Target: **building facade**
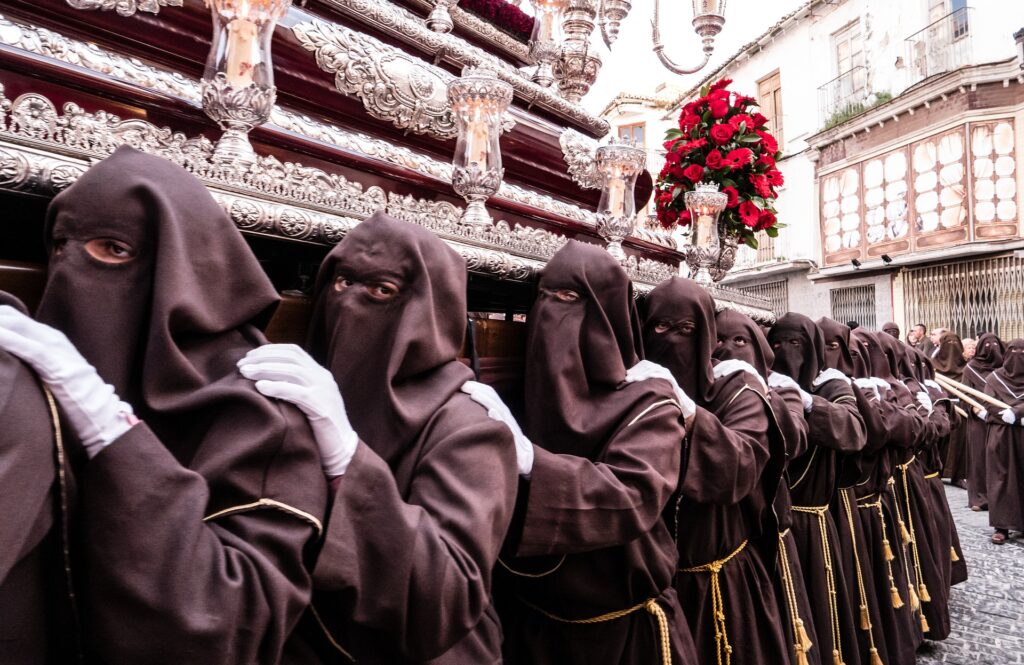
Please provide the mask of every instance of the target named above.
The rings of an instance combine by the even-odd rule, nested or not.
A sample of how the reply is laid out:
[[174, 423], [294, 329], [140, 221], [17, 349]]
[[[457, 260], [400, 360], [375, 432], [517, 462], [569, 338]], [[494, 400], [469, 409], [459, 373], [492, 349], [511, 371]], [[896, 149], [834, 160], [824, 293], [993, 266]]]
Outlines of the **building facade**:
[[725, 281], [729, 286], [768, 297], [777, 311], [794, 310], [875, 328], [887, 321], [948, 327], [967, 337], [989, 330], [1008, 338], [1024, 335], [1024, 239], [1021, 235], [1024, 129], [1024, 3], [966, 2], [959, 0], [811, 0], [781, 20], [668, 101], [658, 94], [660, 105], [631, 103], [625, 94], [610, 103], [603, 114], [616, 128], [643, 124], [647, 145], [659, 149], [664, 130], [675, 125], [679, 110], [707, 82], [731, 77], [734, 88], [756, 96], [786, 155], [779, 164], [786, 181], [778, 199], [779, 219], [788, 225], [774, 242], [763, 242], [757, 251], [745, 249]]

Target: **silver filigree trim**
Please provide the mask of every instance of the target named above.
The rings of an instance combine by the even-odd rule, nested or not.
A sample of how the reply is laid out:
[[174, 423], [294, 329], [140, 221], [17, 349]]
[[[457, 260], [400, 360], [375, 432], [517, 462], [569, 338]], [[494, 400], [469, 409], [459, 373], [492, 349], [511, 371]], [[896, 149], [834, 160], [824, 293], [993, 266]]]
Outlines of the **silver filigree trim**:
[[602, 184], [602, 178], [596, 167], [596, 162], [595, 158], [598, 142], [570, 128], [562, 132], [559, 141], [568, 172], [574, 182], [582, 188], [587, 189], [599, 189]]
[[130, 17], [139, 11], [157, 14], [162, 6], [182, 6], [182, 0], [66, 0], [68, 5], [75, 9], [86, 10], [114, 11], [121, 16]]

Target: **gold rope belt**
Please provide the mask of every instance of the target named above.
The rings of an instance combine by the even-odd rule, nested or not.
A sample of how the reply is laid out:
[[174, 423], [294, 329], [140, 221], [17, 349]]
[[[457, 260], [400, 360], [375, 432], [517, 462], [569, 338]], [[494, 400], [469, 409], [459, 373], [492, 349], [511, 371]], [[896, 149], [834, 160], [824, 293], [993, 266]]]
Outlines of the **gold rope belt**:
[[[910, 534], [910, 541], [918, 584], [918, 598], [923, 603], [930, 602], [931, 598], [923, 577], [916, 534], [910, 503], [910, 496], [907, 467], [915, 460], [911, 459], [906, 466], [901, 467], [905, 506]], [[920, 618], [922, 630], [926, 634], [930, 629], [922, 609]]]
[[916, 453], [905, 463], [896, 465], [899, 470], [904, 471], [912, 464], [916, 461]]
[[832, 637], [832, 647], [833, 665], [846, 665], [842, 655], [842, 650], [838, 610], [837, 589], [834, 572], [834, 564], [830, 545], [828, 537], [826, 516], [830, 508], [826, 506], [792, 506], [792, 511], [808, 514], [812, 514], [817, 517], [822, 550], [825, 566]]
[[[956, 562], [960, 561], [960, 557], [956, 552], [955, 548], [951, 546], [950, 549], [950, 554], [951, 562]], [[940, 472], [936, 471], [936, 472], [931, 473], [924, 476], [924, 479], [928, 480], [937, 478], [940, 476]]]
[[731, 663], [732, 648], [728, 641], [724, 600], [721, 590], [719, 575], [722, 567], [744, 550], [749, 541], [744, 540], [737, 549], [723, 559], [693, 567], [681, 568], [679, 572], [692, 573], [710, 572], [712, 608], [715, 624], [716, 653], [718, 665], [722, 665], [724, 653], [726, 665]]
[[939, 477], [940, 473], [939, 472], [935, 472], [924, 476], [925, 479], [933, 479]]
[[800, 616], [795, 587], [789, 562], [788, 551], [785, 538], [791, 529], [787, 529], [779, 534], [779, 560], [781, 576], [786, 597], [786, 601], [789, 607], [794, 639], [793, 647], [796, 665], [808, 665], [808, 658], [807, 654], [813, 645], [807, 633], [803, 622]]
[[912, 614], [918, 612], [922, 632], [926, 634], [930, 630], [921, 605], [921, 600], [916, 590], [910, 572], [910, 565], [908, 560], [912, 554], [908, 556], [906, 551], [913, 541], [913, 536], [907, 529], [903, 519], [895, 478], [889, 478], [888, 483], [889, 489], [893, 498], [903, 544], [904, 555], [903, 560], [905, 573], [907, 580], [908, 592]]
[[[890, 543], [880, 494], [873, 494], [857, 500], [858, 509], [868, 509], [876, 512], [879, 519], [882, 536], [883, 557], [886, 562], [888, 577], [890, 584], [891, 605], [895, 610], [903, 607], [904, 603], [896, 586], [891, 562], [895, 559]], [[873, 497], [879, 497], [874, 501], [865, 501]]]
[[860, 628], [868, 632], [869, 641], [870, 665], [883, 665], [873, 638], [873, 627], [870, 620], [870, 616], [862, 569], [857, 546], [856, 533], [851, 503], [849, 499], [848, 490], [840, 490], [839, 492], [850, 530], [850, 535], [854, 558], [857, 585], [860, 601]]
[[567, 619], [553, 614], [531, 603], [523, 598], [519, 597], [520, 602], [549, 619], [561, 623], [579, 625], [590, 625], [613, 621], [627, 616], [644, 609], [657, 619], [661, 652], [663, 665], [672, 665], [672, 657], [670, 635], [667, 617], [663, 609], [658, 604], [656, 599], [652, 598], [628, 608], [603, 614], [598, 616], [580, 619]]

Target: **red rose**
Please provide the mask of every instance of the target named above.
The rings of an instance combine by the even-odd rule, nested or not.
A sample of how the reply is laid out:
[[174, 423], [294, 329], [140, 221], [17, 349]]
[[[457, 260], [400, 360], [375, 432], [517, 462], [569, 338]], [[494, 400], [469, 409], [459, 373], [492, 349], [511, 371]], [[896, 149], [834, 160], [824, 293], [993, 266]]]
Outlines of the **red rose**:
[[661, 192], [658, 197], [658, 205], [666, 205], [672, 202], [672, 192], [668, 190]]
[[720, 152], [713, 149], [708, 154], [705, 161], [705, 165], [708, 169], [715, 170], [722, 168], [724, 160]]
[[677, 165], [670, 168], [669, 174], [673, 179], [677, 180], [682, 180], [685, 178], [682, 166]]
[[676, 139], [668, 140], [663, 143], [663, 148], [667, 151], [673, 151], [674, 147], [681, 139], [677, 138]]
[[775, 168], [776, 162], [772, 154], [765, 152], [757, 159], [756, 164], [760, 166], [767, 166], [770, 170]]
[[765, 126], [769, 119], [760, 113], [756, 113], [753, 115], [754, 125], [755, 128], [759, 128]]
[[713, 92], [727, 87], [733, 82], [732, 79], [723, 78], [710, 85], [709, 91]]
[[694, 183], [698, 182], [703, 177], [704, 171], [704, 167], [697, 164], [691, 164], [683, 169], [683, 176], [687, 179]]
[[738, 205], [738, 190], [734, 187], [724, 187], [721, 191], [727, 195], [728, 199], [726, 207], [730, 208], [734, 207]]
[[681, 155], [679, 151], [671, 151], [666, 154], [666, 163], [673, 165], [680, 163]]
[[680, 150], [681, 154], [687, 154], [695, 150], [701, 149], [707, 145], [707, 140], [703, 138], [699, 138], [681, 145]]
[[757, 131], [756, 134], [761, 137], [762, 144], [768, 152], [773, 154], [777, 152], [779, 147], [776, 139], [770, 134], [764, 131]]
[[691, 215], [689, 211], [683, 211], [679, 212], [677, 222], [680, 226], [689, 226], [692, 222]]
[[756, 105], [756, 99], [753, 97], [737, 94], [734, 101], [734, 108], [743, 108], [752, 105]]
[[678, 215], [677, 211], [671, 209], [665, 210], [663, 221], [668, 224], [672, 224], [676, 222]]
[[776, 217], [770, 210], [762, 210], [760, 213], [755, 230], [760, 231], [770, 228], [776, 223]]
[[784, 184], [784, 178], [781, 172], [777, 170], [773, 169], [766, 172], [765, 176], [769, 184], [774, 187], [780, 186]]
[[771, 198], [773, 194], [765, 175], [758, 174], [750, 175], [750, 181], [758, 195], [765, 198]]
[[753, 152], [748, 148], [740, 148], [730, 151], [726, 156], [726, 160], [731, 166], [732, 170], [736, 170], [750, 164], [753, 158]]
[[755, 228], [757, 226], [761, 212], [753, 202], [747, 200], [739, 205], [738, 213], [743, 224], [751, 228]]
[[738, 132], [740, 131], [740, 124], [744, 123], [745, 131], [751, 131], [753, 128], [753, 120], [749, 115], [741, 113], [733, 116], [728, 120], [729, 124]]
[[726, 116], [729, 111], [729, 105], [727, 100], [723, 99], [715, 99], [710, 102], [709, 107], [713, 118], [720, 119]]
[[727, 143], [732, 138], [735, 133], [735, 129], [731, 126], [727, 124], [716, 124], [710, 129], [710, 134], [715, 143], [721, 145]]
[[686, 114], [681, 117], [679, 125], [683, 131], [688, 131], [699, 125], [701, 121], [700, 115], [692, 114]]

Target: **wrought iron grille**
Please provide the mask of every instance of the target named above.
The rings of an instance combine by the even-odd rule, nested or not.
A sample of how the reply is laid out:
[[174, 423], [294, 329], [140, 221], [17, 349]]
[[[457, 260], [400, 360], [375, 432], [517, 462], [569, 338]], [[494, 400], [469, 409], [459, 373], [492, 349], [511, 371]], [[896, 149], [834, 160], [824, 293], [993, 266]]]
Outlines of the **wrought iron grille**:
[[843, 323], [855, 321], [862, 327], [872, 330], [877, 329], [877, 321], [875, 305], [875, 285], [870, 285], [836, 288], [830, 290], [831, 316], [834, 320]]
[[829, 128], [868, 109], [871, 105], [870, 98], [871, 94], [867, 87], [868, 73], [866, 66], [858, 65], [843, 73], [818, 88], [820, 122], [824, 128]]
[[971, 63], [972, 50], [970, 24], [970, 7], [963, 7], [935, 21], [906, 39], [911, 71], [915, 81], [956, 69]]
[[788, 280], [779, 280], [765, 283], [759, 283], [738, 287], [739, 291], [752, 295], [767, 299], [773, 312], [777, 316], [781, 316], [789, 311]]
[[905, 306], [908, 325], [923, 323], [929, 330], [938, 327], [950, 329], [962, 337], [975, 337], [984, 332], [992, 332], [1007, 340], [1024, 336], [1024, 259], [1012, 255], [1001, 257], [910, 269], [905, 271]]

